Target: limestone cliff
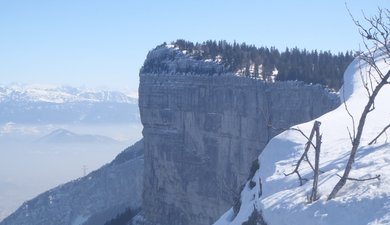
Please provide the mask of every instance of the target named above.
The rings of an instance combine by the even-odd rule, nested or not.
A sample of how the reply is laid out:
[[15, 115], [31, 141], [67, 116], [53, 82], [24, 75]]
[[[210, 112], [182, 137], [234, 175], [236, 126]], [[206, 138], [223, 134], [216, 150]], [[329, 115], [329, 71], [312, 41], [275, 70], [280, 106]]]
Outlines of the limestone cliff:
[[140, 74], [139, 101], [145, 147], [143, 208], [146, 220], [151, 224], [172, 225], [210, 225], [233, 204], [233, 196], [245, 182], [249, 174], [251, 162], [255, 160], [270, 139], [292, 125], [313, 119], [333, 109], [339, 105], [338, 97], [318, 85], [307, 85], [297, 82], [284, 82], [268, 83], [258, 80], [235, 76], [221, 65], [203, 60], [196, 60], [176, 49], [160, 46], [149, 53]]

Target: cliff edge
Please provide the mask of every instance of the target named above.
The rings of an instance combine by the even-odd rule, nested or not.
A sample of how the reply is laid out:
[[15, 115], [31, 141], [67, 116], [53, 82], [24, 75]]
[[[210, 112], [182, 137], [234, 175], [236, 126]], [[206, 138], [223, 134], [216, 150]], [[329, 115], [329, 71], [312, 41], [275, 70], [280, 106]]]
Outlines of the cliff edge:
[[252, 163], [262, 151], [270, 139], [293, 125], [314, 119], [340, 105], [338, 96], [318, 85], [308, 85], [298, 82], [267, 82], [257, 79], [236, 76], [223, 65], [216, 62], [194, 58], [179, 49], [163, 44], [150, 52], [140, 73], [139, 104], [143, 128], [145, 158], [144, 173], [143, 212], [146, 220], [151, 224], [170, 225], [210, 225], [234, 204], [234, 196], [238, 196], [241, 186], [248, 178]]

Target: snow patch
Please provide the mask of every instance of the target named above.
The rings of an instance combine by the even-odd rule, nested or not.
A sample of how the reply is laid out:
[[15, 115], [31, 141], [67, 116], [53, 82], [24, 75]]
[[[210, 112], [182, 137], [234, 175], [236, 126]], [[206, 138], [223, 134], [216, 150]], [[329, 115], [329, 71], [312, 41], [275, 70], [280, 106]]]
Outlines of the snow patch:
[[89, 217], [87, 216], [80, 216], [82, 215], [78, 216], [73, 222], [72, 225], [81, 225], [87, 221]]

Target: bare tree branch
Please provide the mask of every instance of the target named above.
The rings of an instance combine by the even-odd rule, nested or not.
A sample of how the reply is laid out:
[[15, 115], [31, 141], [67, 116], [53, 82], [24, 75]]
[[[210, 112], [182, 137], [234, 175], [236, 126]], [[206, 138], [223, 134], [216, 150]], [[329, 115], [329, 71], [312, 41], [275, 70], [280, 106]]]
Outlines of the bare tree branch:
[[308, 157], [306, 153], [305, 158], [305, 160], [309, 165], [313, 171], [315, 170], [314, 166], [313, 166]]
[[[315, 146], [312, 141], [312, 137], [313, 138], [311, 135], [313, 134], [311, 132], [310, 137], [307, 137], [303, 132], [303, 131], [298, 128], [296, 128], [292, 127], [292, 128], [287, 129], [289, 130], [298, 131], [300, 133], [307, 139], [309, 144], [313, 146], [315, 149]], [[314, 132], [313, 129], [312, 132]]]
[[355, 133], [355, 120], [353, 116], [350, 111], [349, 112], [348, 106], [345, 99], [345, 90], [343, 87], [343, 104], [344, 106], [346, 111], [351, 119], [353, 128], [353, 136], [351, 133], [348, 127], [347, 128], [351, 142], [352, 143], [353, 143], [353, 139], [355, 138], [356, 131]]
[[390, 124], [388, 125], [374, 138], [369, 144], [370, 145], [371, 145], [377, 142], [377, 139], [384, 133], [385, 133], [388, 128], [390, 128]]
[[[307, 154], [310, 148], [310, 146], [312, 146], [316, 149], [317, 148], [312, 142], [316, 129], [320, 126], [321, 123], [319, 121], [315, 121], [309, 137], [306, 136], [300, 129], [294, 128], [293, 129], [293, 130], [299, 131], [308, 141], [305, 146], [305, 148], [304, 152], [301, 156], [296, 165], [294, 170], [291, 172], [287, 174], [286, 173], [283, 175], [288, 176], [289, 176], [295, 173], [296, 173], [298, 177], [300, 182], [300, 186], [304, 185], [303, 184], [303, 181], [307, 181], [307, 179], [303, 178], [302, 177], [299, 172], [299, 167], [304, 159], [308, 160]], [[311, 167], [314, 171], [314, 167], [310, 164]]]
[[[376, 175], [376, 176], [368, 178], [358, 179], [360, 178], [352, 178], [348, 177], [347, 180], [358, 181], [367, 181], [376, 179], [380, 180], [380, 175]], [[341, 178], [343, 177], [337, 174], [336, 175]]]

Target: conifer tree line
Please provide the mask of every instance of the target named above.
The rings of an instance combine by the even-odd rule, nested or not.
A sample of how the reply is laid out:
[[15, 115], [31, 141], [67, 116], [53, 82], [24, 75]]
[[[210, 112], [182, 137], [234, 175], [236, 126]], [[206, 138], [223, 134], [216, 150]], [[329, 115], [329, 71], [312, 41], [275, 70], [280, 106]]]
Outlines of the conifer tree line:
[[265, 80], [276, 80], [280, 81], [293, 80], [324, 85], [335, 90], [339, 90], [342, 85], [344, 71], [354, 57], [352, 51], [347, 51], [344, 53], [333, 54], [329, 51], [316, 51], [318, 50], [309, 51], [305, 49], [301, 50], [296, 47], [291, 49], [287, 48], [283, 51], [280, 51], [274, 47], [262, 47], [258, 48], [252, 45], [234, 43], [229, 43], [225, 41], [208, 41], [201, 43], [194, 43], [183, 40], [178, 40], [172, 43], [175, 47], [185, 51], [196, 59], [204, 60], [207, 59], [223, 64], [230, 72], [238, 73], [243, 76], [258, 78]]
[[124, 211], [125, 212], [120, 213], [114, 218], [110, 220], [103, 224], [106, 225], [127, 225], [130, 220], [140, 212], [140, 209], [132, 210], [134, 209], [128, 208]]

